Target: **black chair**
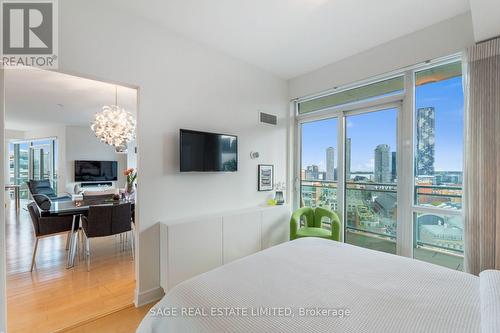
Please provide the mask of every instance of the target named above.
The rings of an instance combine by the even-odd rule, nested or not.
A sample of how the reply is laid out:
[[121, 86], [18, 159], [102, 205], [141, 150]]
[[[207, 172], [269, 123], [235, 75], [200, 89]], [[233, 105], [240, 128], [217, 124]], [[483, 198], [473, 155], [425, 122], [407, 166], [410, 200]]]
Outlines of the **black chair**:
[[50, 210], [52, 203], [52, 202], [49, 197], [43, 194], [33, 194], [32, 197], [33, 199], [36, 203], [39, 209], [43, 210], [41, 211], [46, 211]]
[[[33, 202], [27, 205], [30, 214], [33, 225], [36, 238], [32, 259], [31, 270], [32, 272], [35, 265], [38, 242], [40, 238], [57, 235], [58, 234], [67, 232], [68, 234], [66, 245], [66, 250], [68, 247], [68, 243], [71, 229], [73, 221], [73, 216], [49, 217], [42, 217], [39, 210], [37, 203]], [[78, 227], [78, 223], [75, 223], [76, 228]]]
[[85, 237], [85, 253], [87, 264], [87, 270], [90, 270], [90, 238], [104, 237], [132, 232], [131, 242], [132, 254], [134, 257], [134, 238], [132, 224], [131, 203], [124, 203], [122, 204], [118, 204], [91, 206], [89, 209], [87, 216], [82, 215], [82, 227]]
[[51, 186], [50, 180], [29, 180], [27, 183], [30, 193], [34, 200], [36, 200], [36, 195], [42, 195], [48, 197], [52, 201], [68, 201], [72, 200], [71, 195], [57, 196], [57, 194]]

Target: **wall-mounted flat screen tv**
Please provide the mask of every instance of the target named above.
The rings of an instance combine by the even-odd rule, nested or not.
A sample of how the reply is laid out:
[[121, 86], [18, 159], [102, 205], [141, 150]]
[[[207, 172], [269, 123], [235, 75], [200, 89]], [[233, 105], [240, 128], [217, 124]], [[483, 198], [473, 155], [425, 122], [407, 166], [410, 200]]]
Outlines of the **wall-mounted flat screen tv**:
[[238, 167], [237, 145], [238, 146], [237, 136], [232, 135], [211, 133], [182, 129], [180, 131], [180, 172], [236, 172]]
[[77, 160], [75, 163], [75, 182], [112, 181], [117, 181], [118, 169], [118, 165], [117, 161], [90, 161]]

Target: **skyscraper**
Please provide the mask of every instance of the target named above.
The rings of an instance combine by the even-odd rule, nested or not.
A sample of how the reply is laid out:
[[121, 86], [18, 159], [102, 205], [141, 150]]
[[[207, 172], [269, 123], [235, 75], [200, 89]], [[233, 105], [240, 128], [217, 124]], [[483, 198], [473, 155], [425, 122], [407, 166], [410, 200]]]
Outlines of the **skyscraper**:
[[379, 144], [375, 149], [375, 156], [374, 177], [374, 181], [382, 183], [391, 183], [391, 153], [389, 145], [385, 144]]
[[345, 176], [346, 181], [349, 181], [351, 177], [350, 178], [351, 170], [351, 138], [346, 138], [345, 147], [345, 170], [346, 178]]
[[435, 109], [431, 106], [426, 108], [419, 108], [417, 111], [417, 142], [416, 169], [416, 176], [425, 175], [434, 175], [435, 137]]
[[326, 180], [329, 181], [334, 181], [335, 173], [335, 163], [334, 165], [335, 159], [335, 151], [333, 147], [328, 147], [326, 150]]
[[397, 177], [397, 154], [396, 152], [392, 152], [391, 167], [391, 180], [394, 182]]
[[307, 166], [305, 173], [305, 179], [308, 180], [318, 180], [319, 178], [319, 167], [316, 165], [310, 165], [312, 166]]

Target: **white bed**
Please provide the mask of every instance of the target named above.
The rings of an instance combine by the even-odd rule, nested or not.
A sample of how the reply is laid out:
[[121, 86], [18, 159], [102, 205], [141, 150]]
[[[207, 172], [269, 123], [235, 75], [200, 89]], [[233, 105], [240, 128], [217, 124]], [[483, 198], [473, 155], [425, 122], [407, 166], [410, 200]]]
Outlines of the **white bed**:
[[[369, 250], [337, 242], [315, 238], [303, 238], [276, 246], [218, 268], [181, 283], [172, 289], [149, 313], [138, 328], [138, 333], [161, 332], [353, 332], [481, 332], [480, 278], [472, 275], [402, 257]], [[305, 309], [325, 308], [323, 315], [303, 316]], [[257, 315], [259, 309], [265, 313]]]

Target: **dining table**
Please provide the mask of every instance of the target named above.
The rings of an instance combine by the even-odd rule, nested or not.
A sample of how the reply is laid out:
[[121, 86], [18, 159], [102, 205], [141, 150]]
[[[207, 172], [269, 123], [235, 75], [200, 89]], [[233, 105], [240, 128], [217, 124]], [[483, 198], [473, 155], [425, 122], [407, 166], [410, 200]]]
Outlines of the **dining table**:
[[73, 216], [73, 220], [72, 224], [67, 260], [66, 268], [70, 268], [74, 267], [78, 243], [78, 233], [80, 226], [80, 216], [87, 214], [91, 206], [104, 205], [116, 205], [126, 203], [131, 203], [132, 207], [132, 211], [134, 211], [136, 201], [131, 198], [121, 198], [117, 200], [108, 198], [97, 198], [93, 197], [92, 199], [80, 200], [52, 201], [50, 205], [50, 208], [44, 207], [45, 209], [40, 208], [42, 216]]

